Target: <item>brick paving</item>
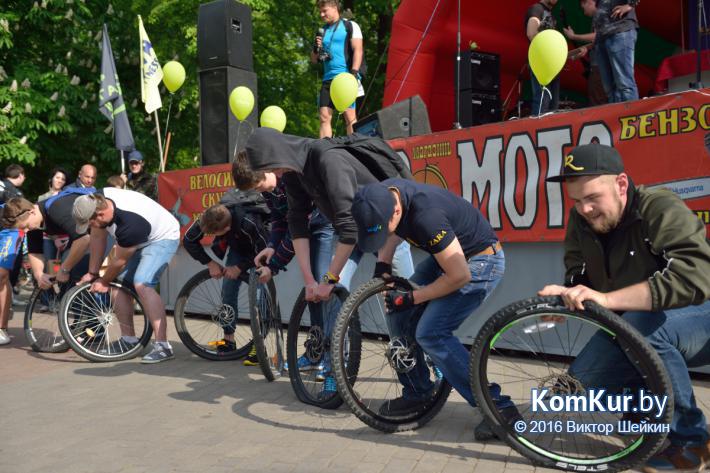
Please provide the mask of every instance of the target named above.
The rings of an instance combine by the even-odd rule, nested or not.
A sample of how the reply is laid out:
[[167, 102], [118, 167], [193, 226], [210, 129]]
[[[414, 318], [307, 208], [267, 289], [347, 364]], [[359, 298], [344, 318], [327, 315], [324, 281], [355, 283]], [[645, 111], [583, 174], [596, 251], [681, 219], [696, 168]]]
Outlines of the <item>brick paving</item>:
[[[168, 335], [176, 351], [176, 360], [154, 365], [141, 365], [138, 360], [112, 363], [93, 364], [70, 352], [59, 354], [35, 354], [27, 345], [22, 328], [22, 314], [18, 309], [10, 323], [11, 346], [0, 347], [0, 401], [3, 407], [0, 425], [0, 473], [92, 473], [195, 472], [204, 473], [249, 472], [318, 473], [444, 473], [553, 471], [531, 466], [526, 460], [501, 443], [478, 443], [473, 440], [473, 429], [481, 416], [454, 393], [436, 419], [418, 431], [386, 435], [364, 425], [343, 406], [335, 411], [323, 411], [297, 402], [287, 377], [267, 384], [257, 367], [243, 367], [240, 362], [211, 362], [194, 356], [181, 345], [172, 326]], [[695, 378], [696, 395], [705, 412], [710, 414], [710, 377]]]

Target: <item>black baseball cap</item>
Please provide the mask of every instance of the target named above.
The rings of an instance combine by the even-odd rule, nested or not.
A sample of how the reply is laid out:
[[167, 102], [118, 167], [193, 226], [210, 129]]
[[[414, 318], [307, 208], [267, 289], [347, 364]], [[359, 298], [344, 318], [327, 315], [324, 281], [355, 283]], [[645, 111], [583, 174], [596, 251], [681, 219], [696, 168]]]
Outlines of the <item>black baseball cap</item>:
[[395, 199], [388, 187], [380, 183], [374, 183], [362, 187], [354, 196], [352, 208], [352, 215], [358, 227], [358, 247], [364, 252], [375, 252], [382, 248], [386, 242], [388, 235], [388, 224], [394, 212]]
[[561, 182], [570, 177], [602, 175], [617, 175], [624, 172], [624, 166], [620, 155], [615, 148], [605, 145], [593, 143], [576, 147], [565, 157], [561, 174], [557, 176], [553, 176], [546, 179], [549, 182]]

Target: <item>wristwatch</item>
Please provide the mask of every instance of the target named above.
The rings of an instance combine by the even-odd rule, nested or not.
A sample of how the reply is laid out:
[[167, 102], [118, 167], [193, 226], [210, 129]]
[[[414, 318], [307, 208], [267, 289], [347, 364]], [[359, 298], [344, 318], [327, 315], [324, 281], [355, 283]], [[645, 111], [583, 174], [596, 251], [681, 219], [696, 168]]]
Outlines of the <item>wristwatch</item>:
[[60, 272], [65, 274], [69, 274], [70, 272], [70, 270], [68, 270], [65, 268], [60, 267]]
[[325, 273], [321, 279], [321, 283], [329, 284], [333, 285], [338, 283], [340, 279], [340, 278], [334, 275], [330, 272], [329, 271]]

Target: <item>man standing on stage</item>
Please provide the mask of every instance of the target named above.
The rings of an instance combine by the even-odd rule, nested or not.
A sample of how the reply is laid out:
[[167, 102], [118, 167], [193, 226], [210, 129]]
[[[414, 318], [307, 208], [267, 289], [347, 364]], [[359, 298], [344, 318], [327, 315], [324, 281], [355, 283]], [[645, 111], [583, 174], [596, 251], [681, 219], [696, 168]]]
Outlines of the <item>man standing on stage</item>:
[[[361, 66], [363, 57], [363, 37], [359, 25], [353, 21], [342, 18], [340, 14], [340, 5], [338, 0], [318, 0], [317, 5], [320, 12], [320, 16], [325, 23], [316, 36], [313, 50], [311, 54], [311, 63], [323, 62], [324, 74], [319, 100], [320, 137], [333, 137], [331, 122], [335, 107], [330, 97], [330, 86], [333, 79], [342, 72], [350, 72], [360, 81], [359, 70]], [[347, 134], [352, 134], [356, 116], [355, 103], [343, 112]]]
[[[557, 3], [557, 0], [541, 0], [528, 8], [526, 15], [525, 24], [527, 36], [530, 42], [540, 32], [549, 29], [556, 29], [556, 20], [552, 14], [552, 10]], [[550, 93], [544, 92], [542, 86], [531, 70], [532, 102], [532, 116], [542, 115], [548, 112], [553, 112], [557, 110], [559, 105], [559, 76], [555, 77], [547, 87]]]

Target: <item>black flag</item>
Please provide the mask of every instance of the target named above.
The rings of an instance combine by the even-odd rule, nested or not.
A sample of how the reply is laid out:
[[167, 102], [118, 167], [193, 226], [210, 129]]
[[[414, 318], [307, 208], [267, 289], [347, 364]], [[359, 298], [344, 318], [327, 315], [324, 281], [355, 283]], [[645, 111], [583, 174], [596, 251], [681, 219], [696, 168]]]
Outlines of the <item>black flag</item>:
[[115, 145], [116, 149], [124, 151], [131, 151], [135, 149], [135, 144], [130, 125], [115, 65], [110, 41], [107, 30], [106, 23], [103, 27], [102, 55], [101, 70], [101, 87], [99, 93], [99, 111], [111, 121], [114, 129]]

